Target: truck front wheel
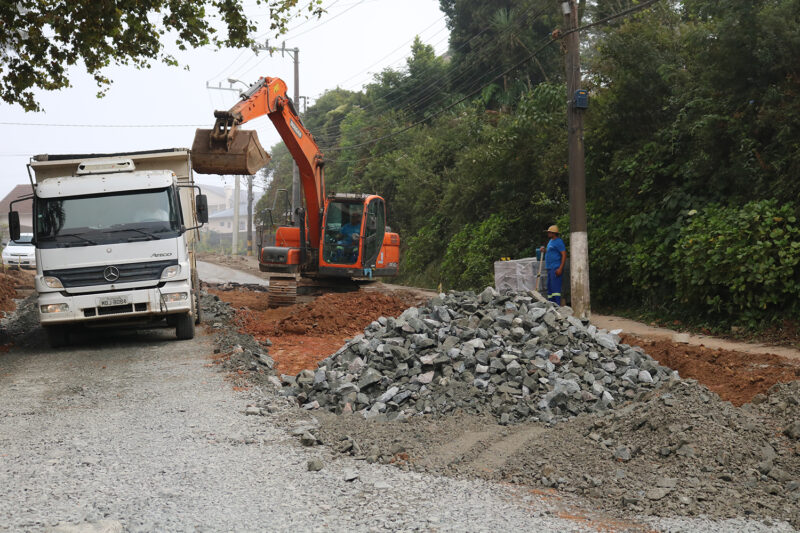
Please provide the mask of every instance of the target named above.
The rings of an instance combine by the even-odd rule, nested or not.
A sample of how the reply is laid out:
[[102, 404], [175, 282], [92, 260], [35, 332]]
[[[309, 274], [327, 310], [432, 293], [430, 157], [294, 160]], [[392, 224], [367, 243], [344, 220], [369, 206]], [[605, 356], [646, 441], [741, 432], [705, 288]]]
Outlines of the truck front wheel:
[[185, 340], [192, 339], [195, 334], [195, 320], [193, 314], [190, 312], [187, 313], [176, 315], [176, 337], [180, 340]]
[[69, 343], [69, 331], [67, 327], [63, 326], [49, 326], [44, 328], [45, 330], [48, 342], [51, 348], [56, 348], [64, 346]]

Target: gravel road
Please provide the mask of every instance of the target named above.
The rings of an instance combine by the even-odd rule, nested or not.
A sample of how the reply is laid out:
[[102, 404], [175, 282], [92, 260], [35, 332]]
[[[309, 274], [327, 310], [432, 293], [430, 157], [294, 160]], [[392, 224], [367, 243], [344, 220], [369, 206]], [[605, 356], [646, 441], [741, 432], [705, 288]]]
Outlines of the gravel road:
[[251, 284], [267, 286], [270, 284], [265, 276], [260, 276], [221, 265], [203, 261], [197, 261], [198, 272], [202, 280], [209, 283], [220, 283], [233, 282], [241, 284]]

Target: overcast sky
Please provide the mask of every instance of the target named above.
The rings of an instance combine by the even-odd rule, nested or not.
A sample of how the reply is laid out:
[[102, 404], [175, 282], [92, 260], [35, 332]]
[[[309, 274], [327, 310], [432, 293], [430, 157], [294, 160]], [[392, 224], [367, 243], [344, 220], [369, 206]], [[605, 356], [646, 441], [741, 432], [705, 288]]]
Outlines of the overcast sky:
[[[281, 77], [289, 86], [289, 95], [294, 94], [292, 57], [248, 51], [199, 49], [175, 54], [181, 63], [190, 67], [189, 71], [157, 64], [147, 71], [121, 67], [108, 69], [107, 74], [114, 82], [104, 99], [96, 99], [97, 88], [92, 78], [77, 68], [71, 71], [72, 88], [56, 92], [39, 92], [43, 113], [26, 113], [20, 108], [0, 102], [0, 123], [96, 125], [186, 125], [182, 127], [131, 127], [125, 128], [0, 125], [2, 144], [0, 151], [0, 199], [17, 184], [28, 182], [25, 166], [30, 156], [43, 153], [102, 153], [191, 146], [196, 126], [212, 127], [214, 109], [229, 109], [237, 101], [238, 93], [207, 89], [206, 85], [229, 87], [228, 77], [252, 83], [260, 76]], [[338, 87], [357, 90], [372, 79], [372, 75], [388, 67], [403, 68], [415, 35], [434, 47], [439, 55], [447, 49], [448, 32], [437, 0], [325, 0], [328, 12], [320, 20], [300, 18], [289, 24], [291, 31], [282, 38], [288, 48], [298, 47], [300, 51], [300, 94], [314, 99], [326, 90]], [[280, 139], [268, 118], [263, 117], [247, 124], [247, 129], [255, 129], [266, 150]], [[259, 36], [269, 37], [267, 15], [258, 13], [255, 2], [246, 0], [245, 5], [260, 27]], [[198, 175], [199, 182], [222, 184], [223, 178]], [[271, 45], [281, 45], [272, 39]]]

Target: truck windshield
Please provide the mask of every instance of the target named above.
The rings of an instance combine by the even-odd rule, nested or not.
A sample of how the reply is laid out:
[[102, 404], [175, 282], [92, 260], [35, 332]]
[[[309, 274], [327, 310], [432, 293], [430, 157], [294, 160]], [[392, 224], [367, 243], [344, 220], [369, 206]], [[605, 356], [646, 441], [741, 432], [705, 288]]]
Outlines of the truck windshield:
[[36, 226], [38, 246], [43, 248], [54, 247], [79, 246], [158, 239], [173, 237], [180, 231], [180, 216], [172, 188], [154, 190], [128, 191], [107, 194], [62, 198], [36, 198]]

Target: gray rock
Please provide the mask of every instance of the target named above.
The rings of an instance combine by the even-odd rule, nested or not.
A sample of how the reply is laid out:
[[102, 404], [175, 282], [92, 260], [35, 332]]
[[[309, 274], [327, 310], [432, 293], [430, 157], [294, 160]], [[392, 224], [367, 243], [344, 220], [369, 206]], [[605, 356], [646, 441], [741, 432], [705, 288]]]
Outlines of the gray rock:
[[791, 424], [784, 429], [784, 434], [788, 437], [796, 440], [800, 439], [800, 421], [796, 421]]
[[417, 382], [423, 384], [430, 384], [433, 380], [434, 375], [434, 371], [430, 371], [425, 373], [424, 373], [417, 376]]
[[595, 337], [596, 342], [601, 346], [608, 349], [612, 351], [617, 351], [617, 344], [614, 340], [612, 336], [608, 334], [596, 334]]
[[510, 376], [517, 376], [521, 374], [522, 369], [518, 362], [516, 361], [512, 361], [506, 366], [506, 370]]
[[311, 472], [315, 472], [319, 471], [323, 469], [324, 465], [323, 461], [317, 458], [313, 458], [307, 461], [307, 470]]
[[303, 446], [313, 446], [317, 444], [317, 439], [314, 435], [307, 431], [305, 431], [300, 437], [300, 441]]
[[400, 389], [396, 386], [392, 386], [385, 392], [379, 397], [378, 401], [385, 403], [391, 400], [398, 394]]
[[630, 449], [626, 446], [621, 446], [615, 449], [614, 456], [615, 460], [623, 462], [631, 461], [631, 453]]
[[668, 488], [652, 488], [646, 492], [646, 497], [650, 500], [657, 501], [662, 499], [668, 495], [672, 490]]
[[362, 374], [359, 380], [358, 385], [359, 389], [363, 389], [373, 384], [380, 382], [383, 376], [380, 372], [372, 368], [367, 368]]

